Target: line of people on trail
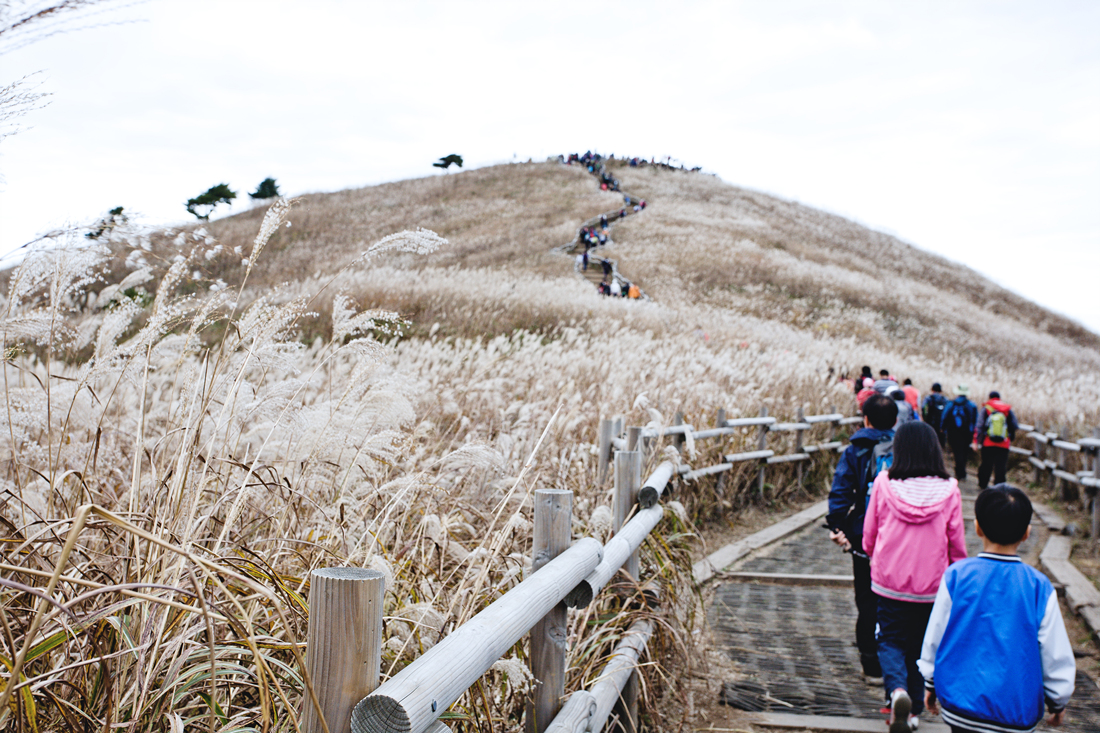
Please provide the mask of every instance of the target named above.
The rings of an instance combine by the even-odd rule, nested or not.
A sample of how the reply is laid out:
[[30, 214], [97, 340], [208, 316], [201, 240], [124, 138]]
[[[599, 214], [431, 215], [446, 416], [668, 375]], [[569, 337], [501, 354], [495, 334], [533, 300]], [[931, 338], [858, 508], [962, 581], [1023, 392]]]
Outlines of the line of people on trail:
[[[972, 413], [959, 399], [943, 407], [938, 400], [923, 401], [925, 420], [898, 421], [901, 406], [912, 403], [892, 378], [894, 388], [864, 396], [861, 406], [863, 423], [838, 461], [828, 502], [827, 523], [830, 539], [852, 555], [857, 622], [856, 641], [866, 682], [884, 687], [890, 733], [916, 731], [922, 711], [940, 712], [954, 732], [999, 733], [1031, 731], [1042, 720], [1045, 706], [1052, 725], [1061, 725], [1076, 675], [1074, 658], [1053, 587], [1046, 577], [1021, 561], [1017, 549], [1030, 535], [1031, 503], [1024, 493], [1002, 481], [981, 491], [976, 500], [974, 530], [982, 542], [983, 552], [968, 559], [959, 480], [949, 477], [944, 462], [942, 437], [933, 427], [935, 412], [941, 412], [940, 426], [953, 424], [956, 408], [967, 417]], [[1007, 434], [1010, 408], [994, 396], [986, 406], [976, 435]]]
[[966, 384], [956, 385], [954, 398], [948, 401], [939, 382], [931, 384], [931, 393], [922, 400], [919, 390], [906, 378], [901, 386], [887, 369], [880, 370], [877, 381], [871, 374], [871, 367], [864, 366], [856, 387], [856, 403], [861, 407], [871, 395], [885, 394], [898, 402], [899, 411], [895, 428], [908, 421], [917, 420], [928, 423], [935, 432], [942, 448], [950, 447], [954, 460], [955, 477], [960, 481], [966, 480], [968, 463], [972, 452], [979, 453], [978, 486], [985, 489], [992, 479], [995, 484], [1007, 481], [1007, 467], [1011, 444], [1017, 434], [1019, 423], [1011, 405], [1004, 401], [998, 391], [991, 391], [987, 400], [980, 408], [969, 399], [970, 389]]
[[572, 153], [567, 156], [558, 155], [558, 161], [568, 165], [579, 164], [586, 167], [588, 171], [599, 178], [602, 190], [620, 191], [620, 182], [606, 170], [605, 161], [614, 159], [614, 154], [606, 157], [588, 150], [583, 154]]

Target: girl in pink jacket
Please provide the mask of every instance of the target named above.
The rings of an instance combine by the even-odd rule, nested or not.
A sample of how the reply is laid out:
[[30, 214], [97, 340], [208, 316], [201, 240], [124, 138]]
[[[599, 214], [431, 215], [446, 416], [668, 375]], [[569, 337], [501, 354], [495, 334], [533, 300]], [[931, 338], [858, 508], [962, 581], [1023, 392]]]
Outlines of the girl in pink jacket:
[[950, 564], [967, 557], [960, 494], [956, 480], [947, 476], [941, 448], [933, 428], [924, 422], [911, 421], [900, 425], [894, 436], [892, 466], [878, 475], [872, 486], [864, 523], [863, 549], [871, 559], [872, 588], [878, 599], [878, 654], [891, 711], [890, 733], [906, 733], [915, 728], [914, 720], [923, 708], [924, 681], [916, 665], [931, 610], [943, 573]]

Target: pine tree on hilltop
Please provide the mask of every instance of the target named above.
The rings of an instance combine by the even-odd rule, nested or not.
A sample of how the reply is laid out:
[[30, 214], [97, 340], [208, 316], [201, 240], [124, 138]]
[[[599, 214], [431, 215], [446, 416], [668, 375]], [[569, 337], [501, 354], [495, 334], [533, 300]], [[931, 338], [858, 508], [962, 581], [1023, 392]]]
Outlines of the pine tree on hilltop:
[[201, 220], [208, 220], [215, 207], [222, 203], [228, 203], [237, 197], [237, 193], [231, 190], [227, 184], [223, 183], [211, 187], [206, 192], [188, 200], [185, 205], [187, 210]]
[[281, 195], [276, 182], [274, 178], [268, 177], [263, 180], [258, 186], [255, 192], [249, 194], [250, 198], [254, 200], [258, 200], [276, 198]]
[[128, 217], [123, 213], [124, 207], [120, 206], [112, 209], [103, 217], [93, 224], [91, 230], [85, 233], [85, 237], [89, 239], [97, 239], [105, 234], [109, 233], [117, 226], [128, 223]]
[[463, 157], [457, 154], [451, 154], [439, 159], [439, 161], [432, 164], [433, 167], [437, 167], [448, 171], [450, 165], [454, 164], [459, 168], [463, 168]]

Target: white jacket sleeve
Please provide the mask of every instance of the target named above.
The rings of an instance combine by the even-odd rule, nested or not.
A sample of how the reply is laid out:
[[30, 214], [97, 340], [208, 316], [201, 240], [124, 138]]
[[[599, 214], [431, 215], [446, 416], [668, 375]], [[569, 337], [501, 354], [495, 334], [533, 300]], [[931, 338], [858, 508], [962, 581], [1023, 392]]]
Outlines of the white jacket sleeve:
[[1039, 643], [1043, 674], [1045, 698], [1049, 711], [1053, 713], [1064, 709], [1075, 688], [1076, 667], [1072, 648], [1065, 627], [1058, 602], [1056, 593], [1051, 591], [1045, 613], [1039, 628]]
[[926, 629], [920, 658], [917, 662], [918, 669], [924, 679], [927, 688], [934, 689], [934, 674], [936, 655], [951, 613], [952, 601], [944, 576], [941, 580]]

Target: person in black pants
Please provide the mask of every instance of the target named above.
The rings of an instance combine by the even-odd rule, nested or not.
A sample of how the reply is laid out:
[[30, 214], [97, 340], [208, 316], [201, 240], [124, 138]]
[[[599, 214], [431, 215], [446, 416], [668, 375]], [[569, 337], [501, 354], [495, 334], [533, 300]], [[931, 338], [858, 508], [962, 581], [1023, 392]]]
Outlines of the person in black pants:
[[958, 385], [955, 390], [957, 397], [944, 408], [941, 425], [955, 460], [955, 477], [959, 482], [966, 481], [968, 461], [977, 423], [977, 406], [968, 399], [969, 389], [967, 385]]
[[871, 588], [870, 562], [863, 550], [863, 522], [870, 482], [874, 479], [875, 447], [893, 440], [893, 428], [898, 412], [897, 403], [888, 396], [877, 394], [868, 398], [863, 405], [864, 427], [856, 432], [838, 462], [829, 496], [829, 513], [826, 518], [832, 541], [852, 554], [855, 597], [857, 611], [856, 640], [860, 655], [863, 672], [869, 682], [881, 684], [882, 671], [879, 662], [875, 632], [877, 621], [877, 599]]
[[992, 476], [996, 484], [1004, 483], [1006, 479], [1007, 465], [1011, 442], [1015, 437], [1018, 427], [1018, 422], [1015, 414], [1010, 405], [1002, 400], [999, 392], [993, 391], [979, 412], [975, 434], [975, 443], [981, 446], [981, 462], [978, 475], [978, 484], [981, 489], [986, 489]]

